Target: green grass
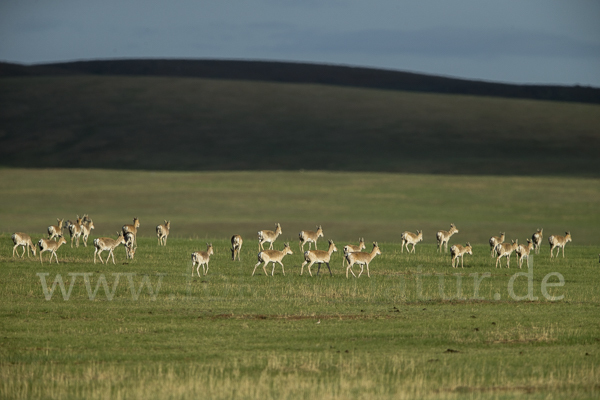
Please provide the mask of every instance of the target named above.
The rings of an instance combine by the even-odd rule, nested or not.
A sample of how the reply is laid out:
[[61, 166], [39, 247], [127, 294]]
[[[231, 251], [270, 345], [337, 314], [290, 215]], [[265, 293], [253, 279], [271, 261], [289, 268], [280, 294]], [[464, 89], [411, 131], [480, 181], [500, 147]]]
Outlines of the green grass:
[[[598, 277], [597, 216], [593, 214], [600, 186], [596, 180], [548, 178], [486, 178], [364, 174], [308, 173], [166, 173], [54, 170], [0, 170], [1, 231], [0, 238], [0, 398], [334, 398], [514, 398], [526, 394], [531, 398], [596, 398], [600, 396], [600, 336]], [[38, 238], [55, 217], [72, 217], [89, 212], [97, 227], [92, 237], [113, 233], [136, 215], [142, 223], [136, 260], [126, 261], [122, 246], [115, 251], [116, 264], [93, 264], [93, 248], [62, 246], [58, 252], [59, 264], [40, 263], [39, 258], [12, 259], [11, 231], [23, 230]], [[301, 256], [292, 226], [308, 228], [322, 223], [326, 239], [333, 239], [339, 248], [361, 236], [379, 242], [383, 254], [372, 261], [370, 278], [346, 279], [339, 252], [334, 254], [331, 266], [334, 275], [300, 276]], [[496, 269], [485, 238], [505, 229], [509, 238], [524, 239], [543, 225], [545, 236], [570, 229], [575, 240], [566, 247], [565, 258], [550, 259], [547, 244], [533, 257], [532, 294], [536, 300], [514, 300], [508, 286], [515, 273], [521, 273], [513, 255], [510, 268]], [[257, 251], [255, 231], [273, 226], [280, 221], [285, 235], [276, 245], [290, 239], [294, 254], [285, 257], [286, 276], [276, 267], [274, 276], [265, 277], [260, 266], [252, 277]], [[449, 255], [436, 252], [433, 227], [446, 228], [452, 221], [460, 228], [450, 244], [471, 240], [475, 254], [465, 257], [465, 268], [451, 269]], [[216, 247], [207, 277], [191, 276], [190, 252], [204, 249], [208, 240]], [[426, 241], [417, 245], [415, 255], [400, 252], [399, 232], [424, 228]], [[44, 274], [49, 287], [60, 273], [67, 291], [74, 277], [70, 298], [65, 301], [59, 287], [46, 301], [39, 274]], [[167, 247], [158, 247], [152, 232], [155, 225], [170, 217], [173, 229]], [[230, 261], [229, 236], [240, 232], [245, 238], [241, 262]], [[87, 274], [92, 293], [103, 275], [112, 291], [116, 274], [121, 274], [110, 302], [101, 285], [92, 301], [82, 274]], [[547, 288], [547, 296], [564, 296], [561, 300], [549, 301], [541, 289], [543, 279], [553, 272], [562, 275], [565, 285]], [[520, 276], [514, 279], [514, 296], [527, 296], [528, 277]], [[525, 207], [534, 197], [542, 199], [537, 208]], [[492, 201], [489, 213], [478, 203]]]

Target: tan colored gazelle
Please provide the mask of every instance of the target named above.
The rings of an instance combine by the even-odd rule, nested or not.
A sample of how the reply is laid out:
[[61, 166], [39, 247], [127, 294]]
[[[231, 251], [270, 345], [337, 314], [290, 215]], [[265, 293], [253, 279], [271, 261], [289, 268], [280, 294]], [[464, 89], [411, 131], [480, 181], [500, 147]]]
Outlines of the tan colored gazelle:
[[52, 225], [47, 228], [48, 235], [48, 239], [58, 238], [59, 236], [63, 236], [64, 219], [61, 219], [57, 218], [58, 225]]
[[55, 258], [58, 265], [58, 261], [56, 252], [61, 245], [67, 243], [66, 239], [62, 236], [58, 236], [58, 242], [50, 239], [40, 239], [37, 244], [39, 249], [40, 258], [40, 262], [43, 263], [42, 258], [42, 253], [45, 251], [50, 251], [51, 253], [49, 261], [51, 262], [53, 255]]
[[79, 245], [79, 239], [82, 234], [82, 226], [81, 226], [83, 222], [82, 218], [77, 215], [77, 217], [76, 221], [68, 223], [68, 228], [70, 236], [71, 248], [73, 248], [73, 241], [75, 238], [76, 242], [76, 246], [78, 249]]
[[140, 226], [139, 218], [135, 217], [134, 217], [132, 225], [127, 224], [122, 227], [123, 236], [129, 232], [134, 234], [134, 243], [136, 243], [137, 231]]
[[170, 221], [164, 220], [164, 224], [161, 224], [156, 227], [157, 238], [158, 240], [158, 245], [161, 245], [166, 246], [167, 240], [169, 234], [170, 228]]
[[[409, 254], [410, 252], [415, 253], [415, 247], [417, 243], [423, 240], [423, 236], [422, 231], [417, 230], [417, 234], [411, 233], [413, 232], [406, 231], [401, 234], [402, 244], [402, 253], [405, 245]], [[414, 245], [413, 246], [412, 250], [409, 250], [408, 245], [410, 244]]]
[[523, 260], [526, 257], [529, 261], [529, 256], [530, 252], [533, 248], [533, 242], [529, 239], [527, 239], [527, 245], [518, 245], [516, 249], [515, 248], [515, 252], [519, 261], [519, 268], [522, 268]]
[[293, 252], [291, 251], [289, 243], [285, 243], [284, 249], [280, 251], [276, 250], [266, 250], [259, 252], [258, 257], [258, 262], [255, 266], [252, 275], [253, 276], [255, 272], [257, 267], [263, 262], [264, 262], [263, 268], [265, 275], [269, 276], [266, 270], [267, 263], [273, 263], [272, 272], [272, 276], [274, 275], [275, 263], [279, 263], [282, 267], [282, 272], [285, 277], [284, 265], [283, 265], [282, 261], [285, 256], [289, 254], [293, 254]]
[[126, 240], [124, 235], [122, 231], [117, 233], [117, 238], [115, 239], [104, 237], [94, 239], [93, 244], [95, 248], [94, 257], [94, 263], [96, 263], [96, 254], [100, 260], [104, 265], [104, 261], [101, 257], [101, 253], [104, 251], [109, 251], [108, 255], [106, 259], [106, 263], [108, 263], [109, 257], [112, 256], [113, 264], [115, 264], [114, 255], [113, 250], [121, 244], [125, 244]]
[[91, 230], [95, 229], [93, 221], [89, 218], [87, 214], [85, 214], [83, 218], [83, 221], [81, 226], [82, 228], [82, 241], [85, 247], [87, 247], [87, 241], [89, 236], [91, 232]]
[[315, 249], [318, 249], [317, 245], [317, 241], [319, 237], [324, 237], [323, 231], [321, 225], [317, 226], [317, 231], [304, 231], [304, 230], [299, 233], [299, 246], [302, 252], [304, 252], [304, 246], [307, 242], [309, 245], [309, 251], [311, 248], [311, 244], [314, 243], [315, 245]]
[[495, 248], [498, 244], [503, 243], [505, 240], [505, 234], [504, 232], [500, 232], [500, 236], [493, 236], [489, 239], [489, 243], [491, 248], [491, 257], [493, 257], [494, 256]]
[[207, 243], [207, 251], [202, 252], [202, 251], [192, 253], [191, 257], [192, 261], [192, 277], [193, 275], [193, 268], [197, 263], [197, 272], [199, 278], [200, 276], [199, 269], [202, 264], [203, 271], [203, 275], [206, 276], [208, 271], [208, 264], [210, 260], [210, 256], [215, 253], [214, 252], [212, 243]]
[[[472, 255], [472, 247], [468, 241], [465, 246], [458, 244], [452, 246], [450, 250], [451, 252], [451, 259], [453, 268], [458, 268], [458, 257], [461, 261], [461, 267], [464, 268], [464, 254]], [[456, 261], [456, 266], [455, 264]]]
[[137, 245], [135, 244], [134, 246], [134, 242], [135, 236], [133, 233], [129, 232], [124, 235], [125, 239], [125, 243], [124, 244], [126, 252], [126, 258], [129, 259], [133, 260], [134, 258], [135, 253], [137, 249]]
[[[515, 251], [519, 245], [517, 240], [512, 241], [512, 243], [506, 243], [506, 242], [498, 244], [495, 248], [496, 256], [497, 254], [496, 268], [498, 268], [498, 264], [503, 256], [507, 258], [507, 268], [509, 268], [510, 257], [513, 251]], [[501, 264], [500, 267], [501, 269]]]
[[23, 258], [26, 251], [29, 258], [30, 257], [29, 252], [30, 248], [34, 256], [36, 256], [36, 249], [34, 245], [30, 236], [24, 233], [20, 232], [16, 232], [10, 237], [13, 241], [14, 245], [13, 250], [13, 258], [15, 255], [15, 251], [18, 256], [17, 248], [22, 245], [23, 249], [23, 253], [19, 257]]
[[342, 258], [342, 267], [344, 267], [347, 262], [346, 259], [345, 255], [351, 252], [358, 252], [366, 248], [364, 240], [364, 238], [359, 238], [359, 245], [355, 245], [349, 244], [345, 246], [344, 245], [343, 251], [344, 255]]
[[557, 258], [561, 247], [562, 249], [563, 259], [564, 257], [564, 250], [567, 243], [572, 241], [572, 240], [570, 232], [565, 232], [565, 236], [557, 235], [552, 235], [548, 238], [551, 249], [551, 259], [553, 256], [553, 252], [554, 248], [557, 248], [557, 250], [556, 256]]
[[533, 247], [534, 245], [535, 254], [539, 254], [540, 249], [541, 247], [543, 236], [543, 228], [539, 229], [537, 229], [537, 231], [532, 235], [532, 239]]
[[449, 251], [448, 250], [448, 243], [450, 239], [454, 234], [459, 233], [459, 231], [455, 226], [453, 223], [450, 226], [450, 230], [448, 231], [441, 230], [436, 233], [436, 236], [438, 244], [438, 248], [440, 252], [442, 252], [442, 248], [445, 243], [445, 252]]
[[378, 246], [377, 242], [373, 242], [373, 248], [371, 253], [361, 252], [353, 252], [345, 254], [348, 265], [346, 272], [346, 276], [348, 279], [348, 270], [352, 273], [355, 278], [356, 276], [352, 269], [353, 264], [358, 264], [362, 267], [358, 277], [359, 278], [363, 272], [364, 266], [366, 265], [368, 277], [370, 278], [370, 274], [369, 265], [376, 255], [380, 255], [381, 252]]
[[300, 275], [304, 274], [303, 273], [304, 265], [308, 264], [308, 272], [312, 278], [311, 267], [314, 263], [319, 263], [318, 267], [317, 276], [319, 275], [321, 264], [324, 263], [326, 264], [332, 277], [332, 273], [329, 264], [331, 256], [333, 252], [337, 252], [337, 248], [332, 240], [329, 240], [329, 246], [328, 251], [318, 250], [308, 250], [304, 253], [304, 257], [305, 261], [301, 267], [301, 271]]
[[282, 234], [281, 226], [278, 222], [276, 225], [276, 231], [264, 230], [258, 232], [259, 250], [264, 250], [263, 244], [266, 242], [270, 242], [269, 250], [273, 250], [273, 244], [277, 237]]
[[241, 261], [241, 256], [240, 256], [243, 243], [243, 238], [239, 235], [233, 235], [231, 238], [231, 246], [232, 261], [235, 261], [237, 255], [238, 260]]

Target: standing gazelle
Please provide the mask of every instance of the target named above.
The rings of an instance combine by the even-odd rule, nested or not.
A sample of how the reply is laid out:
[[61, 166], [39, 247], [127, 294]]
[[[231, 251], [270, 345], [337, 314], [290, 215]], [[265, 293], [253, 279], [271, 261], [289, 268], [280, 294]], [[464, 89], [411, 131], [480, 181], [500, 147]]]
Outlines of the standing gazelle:
[[539, 254], [543, 237], [543, 228], [536, 230], [536, 232], [532, 235], [532, 240], [535, 251], [535, 254]]
[[345, 255], [351, 252], [358, 252], [366, 248], [364, 240], [364, 238], [359, 238], [359, 245], [355, 245], [349, 244], [345, 246], [344, 245], [343, 251], [344, 255], [342, 258], [342, 267], [344, 267], [346, 263], [346, 259]]
[[241, 257], [240, 257], [242, 245], [243, 245], [243, 240], [241, 236], [239, 235], [233, 235], [231, 238], [231, 245], [232, 261], [235, 261], [237, 255], [238, 260], [241, 261]]
[[82, 230], [82, 241], [85, 247], [87, 247], [87, 241], [89, 236], [91, 232], [91, 230], [95, 229], [93, 221], [86, 214], [83, 218], [83, 221], [81, 226]]
[[301, 271], [300, 275], [304, 274], [303, 273], [304, 265], [308, 264], [308, 272], [312, 278], [311, 267], [314, 263], [319, 263], [318, 267], [317, 276], [319, 275], [321, 264], [324, 263], [326, 264], [332, 277], [332, 273], [329, 264], [331, 256], [333, 252], [337, 252], [337, 248], [332, 240], [329, 240], [329, 246], [328, 251], [318, 250], [308, 250], [304, 253], [304, 257], [305, 261], [301, 267]]
[[458, 257], [461, 261], [461, 267], [464, 268], [464, 254], [472, 255], [472, 247], [468, 241], [465, 246], [458, 244], [452, 246], [450, 250], [451, 252], [451, 260], [453, 269], [458, 267]]
[[442, 248], [445, 243], [445, 252], [449, 251], [448, 250], [448, 243], [450, 239], [455, 233], [459, 233], [459, 231], [455, 226], [453, 223], [450, 226], [450, 230], [448, 231], [441, 230], [437, 232], [436, 236], [438, 244], [438, 248], [440, 252], [442, 252]]
[[161, 245], [166, 246], [166, 244], [170, 229], [170, 221], [164, 220], [165, 224], [161, 224], [156, 227], [156, 231], [158, 240], [158, 245]]
[[47, 229], [48, 235], [48, 239], [58, 238], [63, 236], [63, 231], [64, 219], [61, 219], [57, 218], [58, 225], [50, 225]]
[[317, 249], [317, 241], [319, 237], [324, 237], [323, 231], [321, 226], [319, 225], [316, 232], [314, 231], [304, 231], [304, 230], [299, 233], [299, 245], [302, 252], [304, 252], [304, 246], [307, 242], [309, 245], [309, 251], [311, 248], [311, 244], [314, 243], [315, 245], [315, 249]]
[[[406, 231], [401, 234], [402, 244], [402, 253], [405, 245], [409, 254], [410, 252], [415, 253], [415, 247], [417, 243], [423, 240], [423, 236], [422, 231], [417, 230], [417, 233], [415, 234], [411, 232]], [[409, 250], [408, 245], [410, 244], [414, 245], [413, 246], [412, 250]]]
[[192, 253], [191, 257], [192, 261], [192, 277], [193, 275], [193, 268], [197, 263], [197, 272], [199, 278], [200, 276], [199, 269], [202, 264], [203, 271], [203, 275], [207, 275], [208, 269], [208, 264], [210, 260], [210, 256], [214, 253], [213, 247], [211, 243], [207, 243], [207, 251], [203, 252], [201, 251]]
[[55, 258], [58, 265], [58, 261], [56, 252], [61, 245], [67, 243], [66, 239], [62, 236], [58, 236], [58, 242], [50, 239], [40, 239], [37, 244], [39, 249], [40, 258], [40, 262], [43, 263], [42, 258], [42, 253], [45, 251], [50, 251], [51, 253], [49, 261], [51, 262], [53, 255]]
[[359, 278], [363, 272], [364, 266], [366, 265], [368, 276], [370, 279], [369, 263], [373, 260], [376, 255], [380, 255], [381, 252], [376, 241], [375, 243], [374, 241], [373, 246], [371, 253], [361, 252], [353, 252], [345, 254], [348, 264], [346, 272], [346, 276], [348, 279], [348, 271], [350, 270], [354, 277], [356, 277], [352, 269], [353, 264], [358, 264], [362, 267], [358, 277]]
[[553, 252], [554, 248], [557, 248], [557, 250], [556, 256], [557, 258], [561, 247], [562, 249], [563, 259], [564, 257], [564, 250], [567, 243], [572, 241], [571, 235], [570, 232], [565, 232], [565, 236], [557, 235], [552, 235], [548, 238], [551, 249], [551, 259], [553, 256]]
[[266, 269], [267, 264], [271, 262], [273, 263], [272, 272], [272, 276], [274, 275], [275, 263], [279, 263], [282, 267], [282, 272], [285, 277], [284, 266], [282, 260], [285, 256], [289, 254], [293, 254], [290, 248], [289, 243], [285, 243], [283, 251], [271, 250], [266, 250], [259, 252], [258, 257], [258, 262], [255, 266], [252, 275], [253, 276], [257, 267], [264, 261], [263, 269], [266, 275], [268, 276]]
[[124, 235], [128, 233], [133, 233], [134, 237], [134, 243], [136, 243], [137, 231], [140, 226], [139, 218], [135, 217], [134, 217], [132, 225], [127, 224], [122, 227], [123, 236]]
[[489, 243], [491, 248], [491, 257], [493, 257], [495, 248], [498, 244], [503, 243], [505, 240], [505, 234], [504, 232], [500, 232], [500, 236], [493, 236], [489, 239]]
[[114, 255], [113, 250], [121, 244], [125, 244], [126, 240], [124, 235], [122, 231], [117, 233], [117, 239], [102, 237], [94, 239], [93, 244], [95, 248], [94, 257], [94, 263], [96, 263], [96, 254], [100, 260], [104, 265], [104, 261], [101, 257], [101, 253], [104, 251], [109, 251], [108, 255], [106, 259], [106, 263], [108, 263], [109, 257], [112, 256], [113, 264], [115, 264]]
[[264, 230], [258, 232], [259, 250], [264, 250], [263, 244], [266, 242], [270, 242], [269, 250], [273, 250], [273, 244], [277, 237], [282, 234], [281, 226], [278, 222], [276, 225], [276, 231]]
[[533, 242], [529, 239], [527, 239], [527, 244], [526, 246], [522, 245], [518, 245], [516, 249], [515, 248], [515, 252], [519, 261], [519, 268], [522, 269], [523, 259], [526, 258], [529, 260], [529, 256], [530, 252], [533, 248]]
[[82, 225], [83, 221], [82, 218], [77, 215], [77, 218], [75, 222], [73, 222], [69, 221], [68, 228], [70, 236], [71, 248], [73, 248], [73, 241], [75, 238], [76, 242], [76, 246], [78, 249], [79, 245], [79, 239], [82, 234]]
[[18, 256], [17, 248], [22, 245], [23, 249], [23, 253], [19, 257], [23, 258], [26, 251], [29, 258], [30, 257], [29, 252], [30, 248], [34, 256], [36, 256], [36, 250], [34, 245], [30, 236], [24, 233], [20, 232], [16, 232], [10, 237], [13, 241], [14, 245], [13, 250], [13, 258], [15, 255], [15, 251]]
[[[506, 256], [507, 260], [507, 268], [509, 268], [510, 257], [513, 251], [515, 251], [519, 245], [518, 244], [518, 239], [509, 243], [501, 243], [496, 246], [495, 249], [497, 256], [496, 267], [497, 269], [501, 258]], [[501, 269], [501, 264], [500, 267]]]

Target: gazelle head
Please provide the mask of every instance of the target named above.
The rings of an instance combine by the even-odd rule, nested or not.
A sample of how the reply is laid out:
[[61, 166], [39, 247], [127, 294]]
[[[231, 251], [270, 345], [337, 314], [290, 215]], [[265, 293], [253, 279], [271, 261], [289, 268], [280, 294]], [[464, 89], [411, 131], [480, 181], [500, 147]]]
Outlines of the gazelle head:
[[417, 237], [418, 241], [422, 241], [423, 239], [422, 229], [421, 231], [417, 230]]
[[380, 255], [382, 254], [377, 242], [373, 242], [373, 253], [374, 251], [376, 255]]
[[66, 239], [62, 236], [59, 235], [58, 238], [59, 238], [58, 240], [58, 244], [59, 246], [63, 244], [66, 244], [67, 243]]
[[284, 244], [284, 248], [283, 250], [284, 254], [289, 255], [293, 254], [293, 253], [290, 247], [289, 242]]
[[472, 245], [471, 247], [470, 242], [467, 242], [466, 245], [465, 253], [471, 255], [472, 255]]
[[213, 254], [214, 254], [213, 246], [212, 243], [207, 243], [207, 253], [209, 256]]
[[329, 243], [330, 249], [333, 248], [332, 250], [333, 252], [337, 252], [337, 249], [333, 241], [331, 240], [329, 240]]
[[136, 217], [134, 217], [133, 222], [133, 224], [135, 228], [139, 228], [140, 227], [140, 223], [138, 218]]
[[364, 249], [366, 248], [364, 238], [359, 238], [359, 251], [360, 249]]
[[453, 223], [451, 223], [449, 233], [453, 234], [455, 233], [459, 233], [459, 231]]
[[570, 232], [566, 232], [565, 235], [565, 243], [573, 241], [572, 240]]
[[321, 225], [317, 226], [317, 237], [324, 237], [324, 235]]
[[168, 229], [170, 229], [170, 221], [165, 220], [165, 227]]
[[280, 235], [282, 234], [282, 230], [280, 225], [278, 222], [276, 225], [276, 229], [275, 233], [278, 233]]

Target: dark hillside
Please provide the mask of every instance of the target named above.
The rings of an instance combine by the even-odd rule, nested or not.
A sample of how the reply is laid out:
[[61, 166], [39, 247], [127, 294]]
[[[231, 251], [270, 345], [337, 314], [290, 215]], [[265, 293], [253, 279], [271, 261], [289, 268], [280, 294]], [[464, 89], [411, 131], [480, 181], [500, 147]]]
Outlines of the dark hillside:
[[107, 60], [103, 61], [85, 61], [25, 66], [10, 64], [0, 64], [0, 76], [90, 74], [99, 75], [185, 77], [294, 83], [313, 83], [331, 85], [433, 93], [456, 94], [575, 102], [600, 103], [600, 89], [580, 86], [518, 85], [467, 80], [389, 70], [317, 64], [277, 62], [210, 60]]

